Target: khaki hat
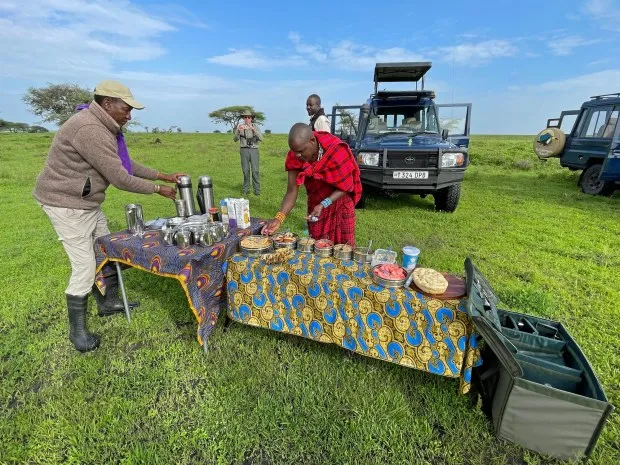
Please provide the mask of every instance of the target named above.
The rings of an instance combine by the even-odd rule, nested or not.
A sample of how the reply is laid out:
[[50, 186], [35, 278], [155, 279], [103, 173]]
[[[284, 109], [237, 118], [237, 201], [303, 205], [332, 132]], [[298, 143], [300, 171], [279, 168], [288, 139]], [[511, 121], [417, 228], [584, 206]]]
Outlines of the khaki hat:
[[253, 118], [253, 115], [251, 111], [249, 110], [244, 110], [241, 114], [240, 116], [242, 117], [249, 116]]
[[102, 96], [119, 98], [128, 105], [135, 109], [141, 110], [146, 107], [136, 100], [135, 100], [129, 88], [119, 82], [111, 80], [104, 80], [97, 84], [93, 94]]

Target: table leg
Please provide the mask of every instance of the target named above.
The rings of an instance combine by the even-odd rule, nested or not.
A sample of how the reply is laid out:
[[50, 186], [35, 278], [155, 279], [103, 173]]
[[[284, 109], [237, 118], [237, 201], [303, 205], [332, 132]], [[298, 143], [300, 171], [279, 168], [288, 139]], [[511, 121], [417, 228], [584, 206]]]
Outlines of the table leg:
[[115, 262], [118, 276], [119, 284], [121, 291], [126, 317], [129, 323], [131, 322], [129, 306], [127, 299], [125, 287], [119, 262]]
[[205, 354], [208, 353], [207, 341], [206, 337], [204, 340], [203, 338], [203, 345], [202, 343], [203, 349], [203, 350]]

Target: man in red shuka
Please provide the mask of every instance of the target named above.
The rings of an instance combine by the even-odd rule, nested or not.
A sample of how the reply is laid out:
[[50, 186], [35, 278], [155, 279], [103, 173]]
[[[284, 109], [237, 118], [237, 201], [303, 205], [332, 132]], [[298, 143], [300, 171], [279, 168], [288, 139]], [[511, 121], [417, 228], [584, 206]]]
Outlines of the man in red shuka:
[[355, 246], [355, 205], [361, 199], [362, 191], [359, 168], [348, 145], [335, 136], [322, 132], [313, 132], [308, 124], [296, 123], [290, 130], [288, 140], [291, 151], [287, 154], [285, 168], [288, 173], [287, 191], [283, 199], [280, 210], [262, 229], [262, 234], [269, 235], [277, 231], [295, 204], [301, 183], [305, 185], [308, 197], [307, 217], [310, 236], [315, 239], [330, 239], [336, 244], [349, 244]]

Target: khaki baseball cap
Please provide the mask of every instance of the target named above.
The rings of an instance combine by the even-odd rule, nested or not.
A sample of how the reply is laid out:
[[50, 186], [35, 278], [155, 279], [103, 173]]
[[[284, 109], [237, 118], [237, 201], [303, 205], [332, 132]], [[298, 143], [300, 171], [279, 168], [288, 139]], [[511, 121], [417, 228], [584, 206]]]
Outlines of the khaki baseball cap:
[[145, 108], [145, 106], [136, 100], [134, 98], [129, 88], [119, 82], [111, 80], [104, 80], [97, 84], [94, 91], [95, 95], [120, 98], [124, 102], [135, 109], [140, 110]]

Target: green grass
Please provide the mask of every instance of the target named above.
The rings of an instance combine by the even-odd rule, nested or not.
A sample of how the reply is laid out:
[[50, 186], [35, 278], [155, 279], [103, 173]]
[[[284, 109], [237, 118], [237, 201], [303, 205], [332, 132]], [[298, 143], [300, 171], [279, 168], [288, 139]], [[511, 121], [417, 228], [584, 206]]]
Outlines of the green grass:
[[[206, 357], [195, 340], [196, 324], [179, 283], [132, 269], [124, 273], [130, 297], [142, 301], [129, 325], [121, 315], [104, 320], [91, 315], [89, 326], [103, 337], [99, 350], [79, 355], [68, 342], [64, 294], [69, 272], [67, 259], [46, 216], [30, 196], [34, 181], [43, 164], [53, 135], [1, 135], [0, 143], [0, 463], [151, 464], [161, 463], [258, 464], [282, 463], [413, 464], [539, 464], [556, 462], [495, 438], [484, 414], [457, 393], [458, 381], [348, 354], [336, 347], [235, 324], [225, 333], [220, 326], [210, 339], [210, 352]], [[620, 401], [619, 311], [620, 295], [620, 194], [610, 198], [585, 196], [576, 187], [577, 175], [559, 167], [556, 159], [542, 164], [533, 155], [530, 137], [473, 137], [471, 150], [472, 164], [465, 179], [460, 206], [454, 214], [434, 213], [431, 197], [369, 198], [367, 209], [358, 212], [357, 242], [372, 240], [378, 246], [413, 244], [422, 248], [420, 264], [462, 275], [465, 256], [471, 256], [511, 309], [563, 321], [592, 362], [612, 402]], [[204, 173], [213, 176], [216, 197], [239, 196], [242, 184], [238, 152], [229, 135], [180, 134], [158, 135], [163, 144], [153, 144], [154, 135], [132, 134], [127, 139], [133, 158], [165, 172], [186, 171], [194, 178]], [[262, 197], [249, 200], [253, 216], [270, 217], [277, 211], [285, 186], [285, 135], [270, 135], [261, 148]], [[112, 231], [124, 228], [124, 203], [141, 202], [146, 218], [174, 215], [174, 203], [157, 196], [135, 195], [110, 188], [104, 207]], [[620, 423], [614, 415], [600, 439], [591, 464], [620, 464]], [[298, 232], [303, 231], [305, 195], [285, 225]]]

